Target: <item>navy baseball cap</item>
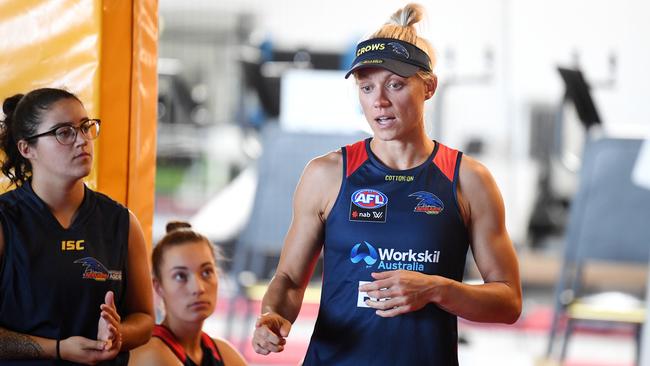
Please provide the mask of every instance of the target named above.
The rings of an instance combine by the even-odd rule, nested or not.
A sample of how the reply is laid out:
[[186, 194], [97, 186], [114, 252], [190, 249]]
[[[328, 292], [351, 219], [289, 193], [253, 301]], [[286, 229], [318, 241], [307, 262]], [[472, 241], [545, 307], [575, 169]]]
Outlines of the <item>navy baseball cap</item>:
[[345, 76], [346, 79], [354, 72], [362, 68], [371, 67], [377, 67], [386, 69], [402, 77], [409, 77], [415, 74], [418, 70], [432, 71], [429, 57], [424, 51], [413, 44], [396, 39], [390, 38], [374, 38], [362, 42], [357, 45], [355, 58], [350, 69]]

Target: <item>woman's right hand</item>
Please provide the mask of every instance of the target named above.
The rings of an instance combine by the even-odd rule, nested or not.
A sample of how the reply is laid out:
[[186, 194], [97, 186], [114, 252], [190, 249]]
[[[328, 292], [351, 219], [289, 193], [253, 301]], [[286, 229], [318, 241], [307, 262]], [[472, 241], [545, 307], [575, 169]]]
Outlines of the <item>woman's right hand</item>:
[[61, 359], [78, 363], [90, 365], [93, 365], [103, 361], [112, 359], [116, 357], [118, 352], [117, 350], [103, 350], [106, 346], [106, 341], [94, 340], [79, 336], [74, 336], [60, 341], [59, 348]]
[[267, 313], [269, 312], [263, 314], [258, 318], [252, 341], [253, 349], [259, 354], [266, 355], [272, 352], [279, 352], [283, 351], [286, 340], [292, 325], [288, 320], [276, 313]]
[[105, 296], [105, 302], [99, 306], [101, 311], [98, 326], [98, 331], [97, 340], [105, 341], [106, 345], [105, 347], [107, 351], [120, 350], [122, 345], [121, 322], [121, 318], [116, 309], [114, 298], [114, 294], [112, 291], [108, 291]]

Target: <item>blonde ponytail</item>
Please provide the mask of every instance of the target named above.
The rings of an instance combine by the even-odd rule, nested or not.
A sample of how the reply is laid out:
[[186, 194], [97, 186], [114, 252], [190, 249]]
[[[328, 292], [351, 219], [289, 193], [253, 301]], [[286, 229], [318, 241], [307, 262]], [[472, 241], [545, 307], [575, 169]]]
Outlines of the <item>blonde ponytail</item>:
[[435, 53], [432, 46], [426, 39], [419, 37], [415, 25], [421, 21], [425, 15], [425, 10], [422, 5], [414, 3], [409, 3], [392, 14], [387, 22], [369, 38], [389, 38], [398, 39], [415, 45], [427, 53], [431, 61], [431, 68], [433, 71], [436, 61]]

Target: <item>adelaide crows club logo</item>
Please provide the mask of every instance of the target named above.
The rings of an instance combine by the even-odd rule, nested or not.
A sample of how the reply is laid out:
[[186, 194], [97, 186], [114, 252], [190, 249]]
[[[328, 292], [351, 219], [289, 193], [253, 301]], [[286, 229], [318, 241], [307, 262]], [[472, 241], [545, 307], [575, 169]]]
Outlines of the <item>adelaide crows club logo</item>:
[[409, 60], [410, 56], [410, 55], [406, 48], [402, 45], [396, 42], [389, 42], [388, 45], [392, 47], [393, 52]]
[[109, 270], [100, 262], [96, 259], [92, 257], [86, 257], [77, 260], [72, 263], [77, 263], [82, 264], [85, 270], [81, 278], [87, 279], [91, 279], [97, 281], [115, 280], [120, 281], [122, 280], [122, 271], [113, 271]]
[[429, 215], [437, 215], [444, 209], [444, 205], [442, 201], [435, 195], [429, 192], [424, 191], [420, 191], [415, 193], [410, 194], [409, 197], [414, 197], [418, 199], [418, 202], [414, 209], [414, 212], [423, 212]]
[[349, 220], [352, 221], [380, 222], [381, 223], [386, 222], [386, 214], [388, 202], [388, 197], [383, 193], [378, 190], [367, 188], [356, 190], [351, 196], [350, 213]]

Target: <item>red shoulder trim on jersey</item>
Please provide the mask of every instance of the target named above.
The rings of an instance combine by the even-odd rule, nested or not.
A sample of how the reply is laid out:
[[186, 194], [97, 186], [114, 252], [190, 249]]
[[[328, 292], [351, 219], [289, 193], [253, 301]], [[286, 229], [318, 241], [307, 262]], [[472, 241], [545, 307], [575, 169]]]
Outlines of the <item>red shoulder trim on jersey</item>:
[[186, 355], [184, 350], [182, 346], [178, 342], [172, 332], [166, 327], [162, 325], [155, 325], [153, 331], [152, 336], [160, 338], [170, 349], [179, 359], [183, 364], [186, 360]]
[[434, 157], [433, 162], [442, 172], [449, 180], [453, 182], [456, 165], [456, 161], [458, 156], [458, 151], [454, 149], [448, 147], [438, 142], [438, 149]]
[[346, 178], [353, 174], [368, 158], [368, 156], [365, 145], [365, 140], [361, 140], [351, 145], [346, 145]]
[[202, 341], [202, 342], [211, 352], [214, 358], [218, 361], [222, 361], [222, 359], [215, 342], [209, 335], [204, 332], [203, 331], [201, 335]]

